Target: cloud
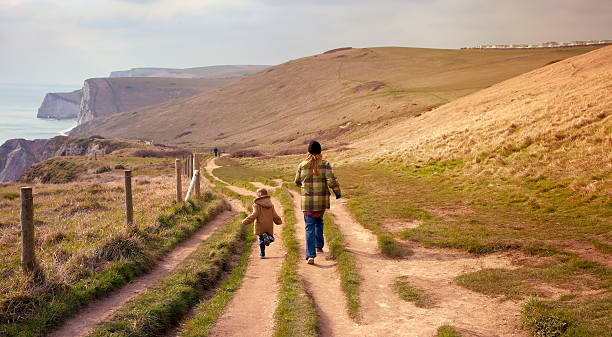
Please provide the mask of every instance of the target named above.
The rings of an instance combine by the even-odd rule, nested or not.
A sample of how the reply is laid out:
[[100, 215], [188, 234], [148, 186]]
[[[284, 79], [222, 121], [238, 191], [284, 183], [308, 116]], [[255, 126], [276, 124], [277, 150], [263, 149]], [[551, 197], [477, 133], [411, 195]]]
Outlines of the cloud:
[[275, 0], [0, 0], [0, 71], [3, 81], [81, 82], [86, 77], [107, 75], [111, 70], [144, 66], [181, 67], [236, 63], [275, 64], [342, 46], [362, 47], [391, 45], [421, 47], [456, 48], [484, 43], [524, 43], [586, 39], [612, 38], [612, 2], [607, 0], [578, 1], [570, 0], [518, 0], [510, 2], [493, 2], [482, 0], [407, 0], [403, 1], [327, 0], [293, 1]]
[[138, 4], [148, 4], [158, 1], [156, 0], [117, 0], [118, 2], [122, 2]]
[[0, 0], [0, 11], [4, 9], [5, 9], [17, 6], [23, 3], [25, 1], [23, 0]]

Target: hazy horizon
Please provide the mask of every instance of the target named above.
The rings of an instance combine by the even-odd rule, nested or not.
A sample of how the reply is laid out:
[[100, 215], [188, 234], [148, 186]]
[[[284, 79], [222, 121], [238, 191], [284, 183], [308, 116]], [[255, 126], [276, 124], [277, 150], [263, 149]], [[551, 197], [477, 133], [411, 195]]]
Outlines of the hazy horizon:
[[547, 41], [565, 42], [575, 40], [612, 39], [612, 2], [601, 0], [578, 2], [570, 0], [518, 1], [503, 3], [474, 0], [461, 1], [443, 0], [380, 1], [375, 3], [361, 0], [349, 0], [296, 2], [273, 0], [187, 0], [176, 2], [168, 0], [93, 0], [85, 2], [73, 0], [0, 0], [0, 45], [4, 46], [0, 58], [1, 83], [74, 84], [87, 78], [108, 76], [111, 71], [145, 67], [183, 68], [230, 64], [264, 64], [273, 65], [340, 47], [366, 47], [389, 46], [457, 49], [483, 44], [541, 43]]

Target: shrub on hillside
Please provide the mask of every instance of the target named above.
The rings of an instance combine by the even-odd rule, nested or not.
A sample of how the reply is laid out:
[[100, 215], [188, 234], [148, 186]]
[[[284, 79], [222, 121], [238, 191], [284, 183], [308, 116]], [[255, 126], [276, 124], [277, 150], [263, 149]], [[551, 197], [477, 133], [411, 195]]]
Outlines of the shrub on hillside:
[[237, 157], [241, 158], [246, 157], [259, 157], [263, 156], [263, 153], [257, 150], [249, 149], [245, 149], [247, 150], [238, 150], [231, 153], [232, 158], [233, 157]]
[[31, 183], [39, 180], [42, 183], [67, 183], [76, 180], [80, 175], [86, 171], [85, 167], [77, 163], [59, 158], [55, 158], [35, 164], [26, 171], [19, 179], [20, 182]]
[[305, 154], [306, 153], [305, 149], [284, 149], [286, 150], [282, 150], [276, 153], [276, 156], [291, 155]]
[[112, 171], [112, 169], [108, 166], [104, 166], [99, 168], [93, 173], [97, 174], [100, 174]]

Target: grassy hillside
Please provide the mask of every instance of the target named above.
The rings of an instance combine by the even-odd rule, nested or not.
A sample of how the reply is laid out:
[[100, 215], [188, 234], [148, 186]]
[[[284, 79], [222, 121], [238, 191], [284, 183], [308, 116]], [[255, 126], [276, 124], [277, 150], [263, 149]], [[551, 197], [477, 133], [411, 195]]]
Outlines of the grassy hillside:
[[[524, 302], [521, 325], [537, 336], [609, 336], [612, 329], [612, 188], [612, 46], [541, 68], [495, 85], [418, 116], [396, 119], [394, 125], [383, 122], [363, 126], [360, 131], [342, 138], [349, 143], [344, 149], [328, 149], [323, 153], [332, 162], [350, 209], [360, 223], [377, 235], [379, 247], [384, 254], [400, 258], [415, 244], [459, 249], [478, 254], [505, 251], [513, 256], [512, 268], [490, 268], [461, 275], [455, 280], [458, 285], [503, 300], [512, 299]], [[257, 179], [264, 172], [292, 181], [296, 165], [303, 159], [303, 155], [235, 159], [231, 168], [217, 169], [231, 175], [244, 165], [245, 181]]]
[[462, 160], [466, 167], [480, 176], [504, 176], [518, 179], [539, 181], [550, 178], [561, 181], [573, 190], [579, 190], [586, 193], [598, 191], [612, 197], [612, 86], [612, 47], [607, 47], [583, 55], [553, 64], [503, 82], [419, 116], [390, 126], [368, 130], [367, 135], [350, 145], [362, 150], [365, 156], [400, 159], [406, 163], [446, 160]]
[[365, 48], [335, 51], [291, 61], [265, 70], [221, 89], [184, 99], [97, 120], [79, 128], [77, 133], [150, 139], [156, 142], [195, 147], [209, 147], [215, 145], [253, 146], [259, 143], [274, 144], [273, 148], [294, 148], [313, 136], [325, 139], [331, 139], [342, 133], [353, 130], [360, 123], [414, 115], [517, 75], [593, 49], [588, 48], [533, 50], [447, 50], [404, 48]]

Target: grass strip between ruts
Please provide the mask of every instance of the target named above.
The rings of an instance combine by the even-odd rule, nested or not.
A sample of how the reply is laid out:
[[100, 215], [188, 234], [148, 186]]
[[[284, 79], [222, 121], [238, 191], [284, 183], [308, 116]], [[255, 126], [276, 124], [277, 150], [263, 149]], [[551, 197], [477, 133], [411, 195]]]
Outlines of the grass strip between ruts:
[[300, 337], [303, 336], [318, 336], [318, 325], [316, 313], [312, 301], [305, 290], [300, 276], [297, 270], [297, 263], [302, 261], [297, 242], [295, 238], [295, 229], [296, 219], [293, 210], [293, 203], [288, 191], [284, 188], [276, 191], [275, 194], [280, 200], [283, 207], [285, 224], [283, 227], [283, 242], [287, 250], [287, 254], [279, 275], [280, 288], [278, 297], [279, 301], [274, 315], [276, 322], [276, 329], [275, 336], [279, 337], [290, 336]]
[[402, 299], [405, 301], [412, 302], [416, 306], [422, 308], [427, 308], [433, 306], [432, 300], [428, 294], [421, 288], [412, 284], [407, 276], [400, 276], [395, 279], [391, 286], [400, 297]]
[[330, 257], [338, 262], [338, 268], [340, 275], [342, 289], [345, 293], [349, 315], [353, 320], [359, 320], [360, 316], [359, 310], [360, 306], [359, 290], [360, 280], [358, 269], [353, 256], [345, 248], [344, 239], [338, 227], [327, 212], [324, 216], [324, 234], [326, 238], [330, 253]]
[[255, 181], [260, 182], [266, 185], [271, 186], [275, 186], [274, 179], [283, 177], [277, 170], [266, 169], [258, 166], [246, 166], [244, 162], [235, 158], [223, 157], [216, 160], [216, 164], [222, 167], [214, 169], [214, 174], [221, 179], [233, 185], [242, 187], [256, 192], [257, 188], [249, 182]]
[[158, 281], [134, 298], [129, 301], [108, 321], [101, 324], [90, 336], [160, 336], [170, 327], [177, 324], [180, 320], [199, 299], [203, 291], [215, 285], [218, 279], [229, 265], [232, 257], [242, 246], [241, 242], [247, 238], [248, 228], [240, 223], [245, 213], [241, 213], [227, 220], [210, 238], [205, 241], [191, 254], [168, 276]]
[[223, 182], [216, 180], [213, 176], [209, 175], [206, 170], [202, 170], [204, 177], [209, 180], [209, 182], [216, 184], [213, 190], [217, 193], [222, 194], [227, 196], [241, 201], [247, 210], [251, 210], [252, 204], [255, 198], [251, 196], [242, 195], [236, 192], [227, 187], [228, 185]]
[[[326, 238], [330, 253], [330, 257], [338, 262], [338, 268], [341, 279], [341, 286], [345, 294], [347, 301], [347, 305], [350, 317], [355, 320], [359, 320], [360, 316], [359, 310], [360, 306], [359, 291], [360, 278], [357, 266], [353, 256], [345, 249], [344, 239], [338, 227], [327, 212], [324, 216], [324, 234]], [[301, 192], [300, 188], [296, 186], [290, 181], [288, 185], [293, 191]]]
[[160, 215], [157, 222], [145, 231], [128, 231], [121, 236], [108, 241], [120, 245], [134, 241], [136, 245], [129, 245], [138, 250], [131, 253], [131, 257], [122, 258], [117, 261], [111, 261], [110, 267], [103, 272], [92, 275], [67, 288], [55, 292], [49, 297], [42, 298], [30, 315], [26, 318], [17, 322], [0, 325], [0, 335], [26, 337], [44, 335], [66, 318], [91, 301], [126, 284], [132, 279], [153, 267], [153, 261], [167, 253], [177, 244], [187, 238], [194, 232], [217, 214], [224, 210], [227, 206], [224, 200], [216, 199], [213, 195], [208, 195], [203, 199], [199, 199], [186, 204], [173, 206], [167, 215]]
[[239, 265], [233, 269], [229, 277], [217, 290], [216, 294], [210, 300], [201, 302], [194, 310], [194, 316], [183, 324], [179, 336], [184, 337], [206, 336], [222, 313], [224, 309], [240, 286], [245, 274], [251, 252], [250, 248], [255, 240], [255, 235], [252, 230], [248, 230], [247, 238], [243, 246]]

